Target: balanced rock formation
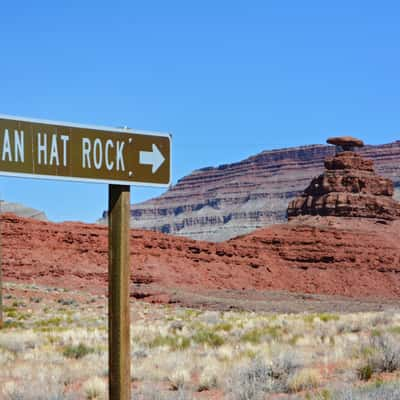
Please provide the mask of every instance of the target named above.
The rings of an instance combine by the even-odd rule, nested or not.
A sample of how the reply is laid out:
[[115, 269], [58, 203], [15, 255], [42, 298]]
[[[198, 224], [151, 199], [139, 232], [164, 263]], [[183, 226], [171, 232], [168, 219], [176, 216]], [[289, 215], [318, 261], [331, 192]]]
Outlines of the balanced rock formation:
[[337, 153], [343, 151], [353, 151], [357, 147], [363, 147], [365, 143], [361, 140], [350, 136], [343, 136], [341, 137], [332, 137], [327, 139], [327, 143], [335, 145], [337, 149]]
[[[197, 239], [213, 241], [221, 241], [253, 231], [258, 228], [286, 221], [286, 212], [288, 203], [300, 195], [313, 177], [322, 173], [324, 169], [324, 159], [335, 154], [335, 147], [326, 145], [311, 145], [305, 146], [265, 151], [241, 161], [219, 166], [199, 169], [184, 177], [162, 195], [142, 203], [132, 205], [131, 214], [131, 227], [157, 231]], [[395, 186], [395, 198], [400, 196], [400, 141], [377, 146], [365, 146], [359, 149], [359, 154], [374, 161], [377, 173], [392, 180]]]
[[376, 174], [374, 170], [373, 161], [363, 157], [355, 151], [355, 147], [363, 147], [363, 141], [350, 137], [329, 138], [327, 142], [336, 145], [336, 156], [325, 159], [325, 169], [324, 173], [313, 179], [302, 195], [289, 203], [287, 214], [289, 219], [303, 215], [312, 215], [346, 217], [375, 218], [383, 220], [394, 220], [400, 216], [400, 204], [392, 198], [394, 190], [392, 181]]

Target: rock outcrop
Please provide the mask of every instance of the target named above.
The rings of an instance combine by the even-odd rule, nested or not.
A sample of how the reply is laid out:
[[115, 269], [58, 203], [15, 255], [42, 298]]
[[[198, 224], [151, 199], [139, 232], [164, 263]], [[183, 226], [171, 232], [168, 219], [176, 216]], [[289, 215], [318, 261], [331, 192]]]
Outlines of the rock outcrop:
[[[263, 290], [280, 290], [298, 293], [310, 293], [359, 297], [391, 298], [400, 299], [400, 220], [383, 224], [370, 220], [354, 218], [312, 217], [299, 217], [287, 224], [278, 224], [223, 243], [202, 242], [155, 232], [131, 230], [131, 295], [151, 300], [145, 292], [153, 287], [165, 300], [168, 292], [185, 288], [199, 295], [208, 289], [217, 290], [232, 290], [231, 296], [246, 296], [246, 291]], [[107, 229], [99, 225], [72, 223], [57, 224], [21, 218], [11, 215], [4, 215], [0, 217], [3, 252], [3, 275], [5, 280], [105, 293], [107, 285], [108, 245]]]
[[[214, 168], [205, 168], [194, 172], [178, 181], [178, 183], [161, 196], [143, 203], [132, 205], [131, 227], [153, 230], [202, 240], [221, 241], [270, 225], [286, 221], [286, 210], [289, 202], [301, 194], [312, 178], [323, 172], [325, 158], [334, 155], [333, 146], [313, 145], [308, 146], [262, 152], [243, 161]], [[396, 198], [397, 192], [396, 187], [400, 185], [400, 141], [378, 146], [366, 146], [361, 149], [359, 154], [374, 161], [377, 173], [394, 181]]]
[[335, 145], [337, 149], [337, 152], [346, 151], [354, 151], [355, 148], [364, 146], [364, 142], [360, 139], [349, 136], [343, 136], [339, 137], [332, 137], [327, 139], [327, 143]]
[[327, 139], [337, 146], [336, 156], [328, 158], [325, 162], [325, 169], [324, 173], [313, 179], [302, 195], [289, 203], [287, 215], [289, 219], [303, 215], [370, 218], [386, 220], [394, 220], [400, 216], [400, 204], [392, 198], [394, 190], [392, 181], [376, 174], [373, 165], [373, 161], [365, 158], [353, 150], [357, 147], [363, 147], [363, 142], [353, 137]]

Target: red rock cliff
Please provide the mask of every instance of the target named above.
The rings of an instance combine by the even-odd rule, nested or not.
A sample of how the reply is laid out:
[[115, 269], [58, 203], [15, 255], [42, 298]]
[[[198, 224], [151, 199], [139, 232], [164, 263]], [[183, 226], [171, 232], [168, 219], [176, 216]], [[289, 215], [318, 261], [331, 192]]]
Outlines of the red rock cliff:
[[[261, 290], [286, 290], [303, 293], [317, 293], [358, 297], [375, 297], [400, 298], [400, 220], [385, 224], [354, 218], [308, 217], [306, 222], [300, 217], [294, 221], [261, 229], [249, 235], [233, 239], [225, 243], [210, 243], [181, 238], [154, 232], [131, 230], [131, 287], [132, 295], [136, 286], [143, 287], [155, 286], [162, 293], [164, 288], [191, 288], [198, 294], [204, 289]], [[15, 281], [104, 292], [107, 286], [108, 244], [107, 228], [101, 226], [76, 223], [57, 224], [21, 218], [11, 215], [1, 215], [0, 219], [3, 251], [3, 272], [5, 281]]]

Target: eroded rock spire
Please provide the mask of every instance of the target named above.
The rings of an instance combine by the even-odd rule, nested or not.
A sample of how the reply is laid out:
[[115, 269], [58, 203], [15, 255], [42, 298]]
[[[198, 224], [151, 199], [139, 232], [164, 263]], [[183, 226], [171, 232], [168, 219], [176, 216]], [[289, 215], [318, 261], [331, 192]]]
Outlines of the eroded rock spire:
[[325, 159], [325, 169], [324, 173], [313, 179], [302, 195], [289, 203], [287, 214], [289, 219], [303, 215], [312, 215], [346, 217], [373, 218], [387, 220], [397, 219], [400, 215], [400, 204], [392, 198], [393, 194], [393, 182], [389, 179], [380, 176], [375, 173], [372, 160], [366, 159], [356, 152], [356, 148], [364, 146], [363, 141], [352, 137], [336, 137], [327, 139], [328, 143], [336, 146], [336, 156]]

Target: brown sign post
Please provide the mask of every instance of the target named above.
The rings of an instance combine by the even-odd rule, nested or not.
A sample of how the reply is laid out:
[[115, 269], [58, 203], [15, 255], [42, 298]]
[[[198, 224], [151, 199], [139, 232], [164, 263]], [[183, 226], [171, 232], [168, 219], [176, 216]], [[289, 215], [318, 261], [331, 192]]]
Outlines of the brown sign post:
[[130, 260], [129, 232], [130, 212], [130, 186], [114, 185], [109, 185], [109, 302], [109, 397], [113, 400], [130, 400], [130, 310], [129, 306]]
[[2, 245], [1, 243], [2, 239], [1, 235], [1, 231], [0, 232], [0, 330], [3, 326], [3, 304], [2, 285]]
[[[99, 127], [13, 117], [0, 114], [0, 175], [19, 177], [109, 183], [109, 369], [109, 400], [130, 400], [130, 321], [129, 298], [130, 268], [130, 184], [167, 187], [171, 180], [171, 139], [169, 134], [142, 132], [131, 130]], [[1, 324], [1, 264], [0, 266], [0, 328]]]

